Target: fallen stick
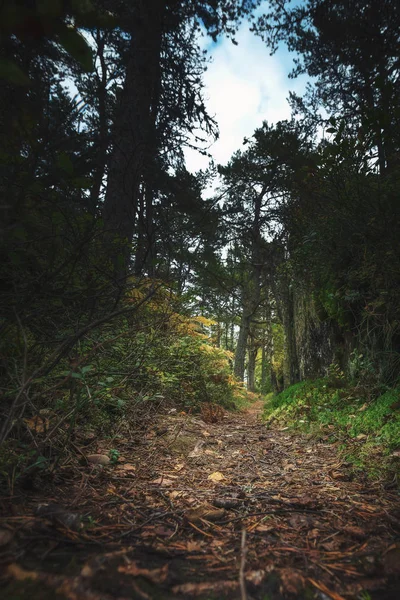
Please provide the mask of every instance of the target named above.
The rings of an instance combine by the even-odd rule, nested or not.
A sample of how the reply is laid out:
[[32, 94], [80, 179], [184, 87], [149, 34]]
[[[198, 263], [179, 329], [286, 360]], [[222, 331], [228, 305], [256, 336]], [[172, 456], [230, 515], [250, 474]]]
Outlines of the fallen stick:
[[247, 551], [246, 540], [246, 529], [244, 528], [242, 529], [241, 544], [241, 561], [239, 573], [239, 581], [241, 593], [241, 600], [247, 600], [247, 594], [245, 580], [245, 574], [244, 574], [246, 558]]

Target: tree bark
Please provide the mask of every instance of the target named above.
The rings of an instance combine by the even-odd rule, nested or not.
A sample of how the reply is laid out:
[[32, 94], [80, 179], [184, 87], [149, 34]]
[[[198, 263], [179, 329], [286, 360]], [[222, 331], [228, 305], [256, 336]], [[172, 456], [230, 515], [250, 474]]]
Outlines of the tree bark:
[[261, 273], [263, 265], [261, 258], [261, 244], [262, 240], [261, 236], [260, 227], [261, 209], [262, 201], [267, 190], [263, 189], [254, 199], [254, 214], [251, 227], [251, 255], [250, 276], [243, 291], [243, 309], [238, 340], [235, 355], [234, 375], [243, 381], [244, 378], [246, 352], [251, 320], [260, 303], [261, 289]]
[[256, 368], [256, 362], [258, 351], [258, 345], [251, 343], [248, 350], [248, 357], [247, 380], [247, 387], [248, 391], [252, 392], [256, 392], [256, 384], [255, 380]]
[[236, 347], [234, 365], [234, 373], [237, 378], [243, 381], [244, 380], [245, 364], [246, 352], [247, 348], [247, 344], [250, 328], [250, 323], [252, 311], [250, 313], [244, 307], [241, 321], [239, 334]]
[[261, 372], [260, 393], [265, 394], [271, 390], [271, 384], [269, 375], [272, 370], [273, 341], [272, 324], [272, 314], [271, 305], [267, 303], [264, 316], [266, 325], [263, 332], [262, 345]]
[[158, 103], [160, 82], [160, 60], [165, 0], [143, 0], [137, 1], [130, 18], [131, 39], [127, 61], [126, 77], [114, 126], [112, 149], [109, 164], [107, 184], [103, 215], [105, 229], [114, 245], [110, 249], [115, 267], [115, 275], [120, 280], [126, 277], [131, 255], [131, 245], [134, 233], [140, 186], [144, 176], [145, 166], [151, 165], [156, 143], [154, 127]]
[[285, 357], [284, 380], [284, 384], [285, 388], [299, 381], [299, 368], [295, 332], [294, 303], [293, 292], [285, 282], [286, 289], [284, 294], [283, 321], [285, 344]]
[[95, 214], [98, 206], [102, 184], [104, 179], [107, 160], [108, 138], [107, 110], [106, 106], [107, 90], [107, 69], [104, 54], [106, 39], [99, 29], [96, 33], [97, 53], [99, 58], [101, 70], [97, 83], [98, 114], [99, 120], [99, 145], [96, 149], [96, 157], [93, 178], [93, 183], [90, 194], [90, 210], [91, 214]]
[[268, 391], [269, 384], [268, 386], [268, 356], [266, 344], [265, 342], [262, 347], [261, 368], [261, 377], [260, 390], [261, 394], [266, 394]]

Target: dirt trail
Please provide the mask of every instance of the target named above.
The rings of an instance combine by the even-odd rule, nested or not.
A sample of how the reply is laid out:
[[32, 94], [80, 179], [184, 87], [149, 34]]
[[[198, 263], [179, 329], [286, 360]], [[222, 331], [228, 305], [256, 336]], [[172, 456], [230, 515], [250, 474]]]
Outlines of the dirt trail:
[[[0, 560], [6, 585], [4, 599], [55, 599], [86, 600], [233, 599], [248, 600], [313, 599], [397, 600], [400, 596], [400, 506], [398, 492], [386, 485], [353, 479], [346, 465], [339, 462], [336, 445], [316, 442], [284, 430], [266, 429], [260, 419], [261, 403], [244, 414], [226, 414], [219, 424], [206, 424], [200, 417], [171, 412], [154, 418], [152, 428], [81, 448], [81, 452], [105, 454], [112, 448], [121, 453], [118, 462], [104, 467], [82, 464], [72, 458], [58, 469], [55, 482], [36, 479], [30, 492], [19, 490], [1, 502], [3, 518], [0, 524]], [[47, 502], [51, 506], [38, 508], [39, 503]]]

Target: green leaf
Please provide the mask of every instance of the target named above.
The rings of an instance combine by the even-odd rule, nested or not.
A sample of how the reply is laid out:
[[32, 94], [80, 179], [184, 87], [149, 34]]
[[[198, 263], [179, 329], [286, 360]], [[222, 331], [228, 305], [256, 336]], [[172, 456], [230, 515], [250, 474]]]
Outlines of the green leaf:
[[83, 375], [81, 373], [73, 372], [71, 374], [71, 378], [75, 379], [79, 379], [81, 380], [83, 379]]
[[336, 128], [331, 127], [325, 130], [327, 131], [325, 132], [330, 133], [336, 133], [337, 129], [336, 131]]
[[64, 171], [70, 175], [72, 175], [74, 170], [72, 161], [71, 160], [69, 156], [64, 152], [60, 152], [57, 157], [57, 166]]
[[75, 28], [64, 26], [58, 37], [61, 44], [64, 48], [82, 67], [85, 71], [89, 72], [93, 71], [94, 66], [93, 59], [93, 54], [92, 50], [84, 38]]
[[26, 86], [30, 84], [30, 79], [14, 61], [4, 58], [0, 58], [0, 79], [4, 79], [10, 83], [20, 86]]

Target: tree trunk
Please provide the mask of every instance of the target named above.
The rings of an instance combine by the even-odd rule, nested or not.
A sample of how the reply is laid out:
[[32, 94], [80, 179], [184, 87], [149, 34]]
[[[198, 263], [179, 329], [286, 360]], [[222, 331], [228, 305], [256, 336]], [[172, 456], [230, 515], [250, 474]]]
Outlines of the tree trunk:
[[143, 185], [141, 185], [139, 194], [138, 199], [138, 205], [136, 218], [137, 224], [136, 240], [134, 269], [134, 273], [136, 277], [140, 277], [142, 273], [144, 261], [143, 253], [145, 248], [145, 215], [144, 196], [144, 192]]
[[247, 380], [247, 387], [248, 391], [252, 392], [256, 392], [256, 384], [255, 380], [256, 368], [256, 362], [258, 351], [258, 345], [251, 343], [248, 350], [248, 357]]
[[234, 364], [234, 373], [236, 377], [243, 381], [244, 380], [245, 364], [248, 336], [249, 336], [251, 315], [246, 308], [244, 308], [241, 320], [240, 327], [239, 336], [237, 341]]
[[235, 376], [242, 380], [244, 379], [245, 361], [251, 319], [260, 304], [261, 288], [261, 273], [262, 269], [261, 252], [261, 244], [262, 240], [260, 232], [260, 224], [261, 206], [266, 190], [264, 189], [254, 198], [254, 215], [251, 230], [251, 255], [250, 276], [243, 291], [243, 309], [239, 335], [235, 355], [235, 361], [234, 372]]
[[146, 239], [147, 243], [145, 257], [146, 270], [149, 277], [153, 277], [155, 273], [157, 255], [156, 240], [156, 234], [154, 220], [154, 210], [153, 201], [154, 197], [153, 188], [148, 180], [146, 187], [145, 199], [146, 209]]
[[217, 348], [221, 348], [222, 336], [223, 331], [222, 330], [220, 318], [221, 317], [217, 316], [216, 333], [216, 335], [215, 344]]
[[260, 390], [261, 394], [265, 394], [269, 392], [268, 367], [269, 361], [266, 343], [265, 341], [262, 347], [261, 368], [261, 375]]
[[130, 17], [131, 39], [127, 62], [126, 76], [114, 125], [112, 151], [110, 158], [103, 216], [105, 229], [114, 244], [110, 249], [115, 268], [115, 277], [120, 280], [126, 277], [131, 255], [131, 245], [134, 233], [140, 187], [144, 174], [145, 166], [151, 164], [156, 143], [154, 127], [160, 84], [160, 58], [163, 28], [163, 18], [166, 0], [142, 0], [133, 9], [134, 15]]
[[93, 176], [93, 183], [90, 194], [90, 204], [89, 211], [94, 215], [98, 207], [101, 189], [105, 174], [107, 160], [108, 138], [107, 111], [106, 105], [107, 91], [107, 68], [104, 55], [105, 45], [106, 41], [105, 37], [99, 29], [96, 33], [97, 53], [100, 63], [101, 73], [98, 77], [97, 86], [98, 112], [99, 122], [99, 145], [96, 149], [96, 155], [95, 166]]
[[294, 304], [293, 291], [290, 289], [285, 281], [286, 292], [284, 295], [283, 318], [283, 322], [285, 342], [285, 357], [284, 380], [284, 384], [285, 388], [299, 381], [299, 370], [295, 332], [294, 309]]

